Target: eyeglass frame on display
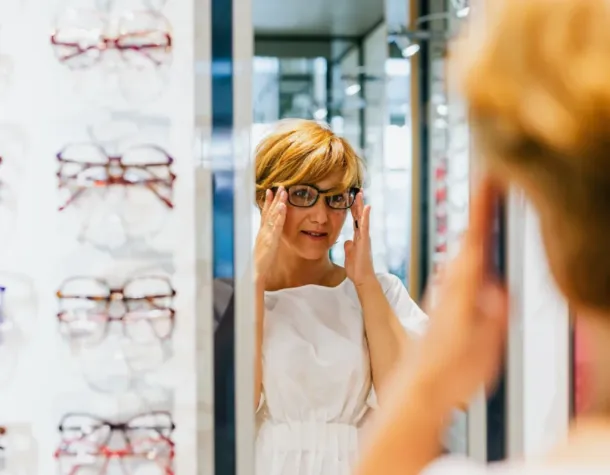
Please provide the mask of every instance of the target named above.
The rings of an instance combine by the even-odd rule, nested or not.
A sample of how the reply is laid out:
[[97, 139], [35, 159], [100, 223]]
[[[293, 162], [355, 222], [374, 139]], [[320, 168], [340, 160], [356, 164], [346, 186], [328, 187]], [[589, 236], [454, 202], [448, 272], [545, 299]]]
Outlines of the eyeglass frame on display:
[[[169, 299], [174, 299], [177, 293], [171, 284], [170, 279], [162, 276], [140, 276], [128, 279], [124, 283], [122, 287], [118, 288], [111, 287], [105, 279], [87, 276], [76, 276], [64, 280], [56, 294], [57, 298], [60, 302], [64, 300], [84, 300], [94, 302], [106, 302], [103, 327], [103, 332], [98, 343], [102, 341], [106, 338], [111, 323], [121, 323], [123, 332], [126, 337], [130, 337], [125, 327], [129, 321], [129, 314], [132, 313], [127, 304], [131, 301], [147, 301], [151, 303], [156, 299], [168, 298]], [[167, 283], [170, 293], [163, 295], [146, 295], [139, 297], [125, 297], [125, 290], [131, 283], [148, 279], [152, 279], [161, 280]], [[104, 287], [108, 290], [108, 295], [104, 296], [98, 295], [63, 295], [61, 288], [78, 279], [89, 280], [98, 284]], [[156, 310], [163, 310], [169, 312], [168, 318], [170, 323], [170, 329], [165, 336], [154, 335], [161, 341], [167, 341], [172, 337], [175, 326], [175, 316], [176, 312], [173, 307], [161, 307]], [[109, 315], [110, 304], [117, 301], [123, 302], [124, 308], [124, 313], [119, 316], [113, 316]], [[58, 324], [70, 325], [64, 318], [68, 311], [64, 310], [60, 310], [57, 314]], [[147, 320], [139, 318], [138, 320]]]
[[[114, 458], [123, 459], [129, 457], [143, 457], [147, 460], [151, 460], [150, 455], [158, 452], [154, 448], [140, 452], [132, 450], [137, 446], [128, 434], [128, 430], [148, 430], [157, 432], [158, 438], [143, 438], [149, 448], [151, 442], [162, 443], [169, 449], [167, 465], [163, 466], [165, 475], [175, 475], [172, 466], [175, 455], [175, 442], [171, 439], [176, 426], [170, 411], [151, 411], [139, 414], [128, 419], [124, 422], [115, 422], [87, 413], [68, 413], [63, 416], [57, 429], [62, 435], [62, 439], [53, 456], [60, 462], [62, 458], [69, 456], [103, 457], [106, 461], [100, 469], [100, 474], [106, 473], [109, 461]], [[79, 427], [65, 427], [64, 422], [71, 417], [83, 417], [99, 422], [97, 429], [108, 428], [106, 439], [99, 443], [91, 442], [91, 447], [96, 451], [92, 453], [69, 452], [70, 446], [86, 438], [88, 434], [83, 433], [80, 438], [69, 440], [63, 437], [66, 430], [79, 430]], [[160, 415], [168, 417], [168, 427], [155, 426], [129, 427], [130, 421], [149, 416], [155, 417]], [[111, 449], [107, 446], [115, 432], [120, 432], [126, 444], [124, 448], [116, 449]], [[75, 475], [80, 469], [82, 465], [75, 465], [70, 472], [70, 475]], [[167, 431], [167, 435], [161, 431]]]
[[[149, 430], [158, 432], [160, 437], [170, 439], [172, 434], [176, 427], [171, 414], [169, 411], [149, 411], [137, 414], [127, 419], [123, 422], [114, 422], [90, 413], [82, 412], [71, 412], [67, 413], [62, 417], [58, 426], [58, 431], [63, 434], [66, 430], [78, 430], [78, 427], [65, 427], [65, 421], [71, 417], [83, 417], [100, 422], [100, 428], [105, 427], [109, 428], [108, 437], [99, 445], [105, 445], [109, 442], [113, 432], [121, 432], [127, 443], [131, 443], [130, 439], [126, 432], [128, 429], [139, 430]], [[148, 416], [165, 416], [168, 420], [168, 426], [137, 426], [132, 428], [128, 427], [130, 422], [137, 419], [146, 417]], [[166, 430], [169, 435], [164, 435], [161, 431]], [[64, 439], [61, 442], [71, 442]]]
[[[55, 52], [58, 61], [71, 69], [87, 69], [94, 66], [101, 61], [104, 52], [113, 49], [119, 51], [122, 56], [125, 52], [132, 51], [140, 53], [147, 58], [157, 67], [167, 64], [170, 60], [173, 47], [173, 36], [169, 22], [162, 14], [155, 10], [150, 10], [145, 13], [162, 17], [166, 22], [168, 27], [165, 31], [161, 30], [141, 31], [128, 33], [115, 36], [105, 36], [100, 32], [97, 44], [88, 46], [83, 49], [82, 45], [77, 42], [70, 43], [58, 41], [57, 38], [61, 31], [61, 28], [55, 28], [50, 35], [50, 43]], [[161, 33], [166, 41], [163, 43], [157, 43], [130, 45], [122, 45], [121, 41], [125, 38], [150, 34], [151, 31]], [[89, 52], [90, 51], [98, 51], [97, 55], [91, 62], [79, 67], [68, 64], [69, 61]], [[168, 56], [167, 61], [157, 61], [145, 52], [152, 49], [164, 49]], [[76, 52], [66, 56], [57, 56], [56, 48], [60, 47], [71, 48]], [[108, 20], [101, 19], [105, 24], [108, 25]]]
[[[56, 160], [60, 163], [60, 168], [57, 173], [58, 185], [60, 189], [68, 186], [67, 180], [79, 180], [79, 175], [91, 168], [96, 167], [105, 168], [108, 179], [104, 180], [91, 180], [91, 186], [79, 186], [77, 191], [63, 204], [59, 206], [59, 211], [63, 211], [71, 204], [84, 192], [93, 188], [116, 186], [144, 186], [154, 193], [168, 208], [173, 209], [173, 202], [159, 193], [154, 186], [158, 184], [166, 186], [173, 192], [173, 184], [176, 179], [176, 175], [171, 170], [174, 159], [162, 148], [152, 144], [145, 144], [130, 148], [121, 155], [109, 155], [102, 146], [92, 143], [85, 144], [69, 144], [56, 154]], [[87, 145], [97, 148], [108, 161], [103, 164], [95, 162], [80, 161], [65, 159], [62, 155], [67, 149], [79, 145]], [[137, 148], [149, 148], [161, 153], [167, 158], [167, 163], [124, 164], [123, 158], [128, 151]], [[125, 180], [124, 175], [131, 169], [145, 171], [155, 178], [149, 180], [135, 181]], [[84, 167], [75, 175], [69, 176], [61, 175], [62, 168], [69, 164], [76, 164]], [[149, 168], [166, 167], [168, 171], [168, 178], [158, 178]], [[112, 166], [120, 168], [122, 172], [118, 177], [109, 171]]]

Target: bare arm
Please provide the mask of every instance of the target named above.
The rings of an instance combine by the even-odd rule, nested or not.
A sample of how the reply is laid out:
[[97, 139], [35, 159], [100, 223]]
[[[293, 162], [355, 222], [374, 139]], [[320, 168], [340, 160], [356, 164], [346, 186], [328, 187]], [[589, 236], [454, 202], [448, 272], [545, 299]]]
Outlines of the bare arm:
[[[354, 222], [354, 239], [345, 243], [345, 267], [347, 275], [354, 283], [363, 312], [364, 328], [369, 348], [373, 384], [381, 405], [385, 397], [385, 387], [390, 375], [396, 367], [397, 362], [402, 359], [411, 351], [413, 346], [411, 340], [387, 298], [384, 290], [375, 273], [372, 256], [369, 227], [371, 206], [364, 204], [362, 192], [359, 192], [351, 209]], [[400, 290], [407, 296], [406, 302], [399, 298], [393, 303], [403, 306], [414, 305], [399, 281]]]
[[449, 264], [439, 288], [436, 303], [431, 309], [430, 327], [418, 348], [417, 357], [409, 373], [398, 375], [387, 394], [388, 399], [373, 422], [369, 445], [364, 449], [357, 475], [417, 475], [439, 455], [441, 435], [451, 410], [462, 401], [468, 401], [482, 388], [492, 383], [497, 376], [504, 355], [508, 324], [508, 296], [505, 289], [489, 271], [490, 236], [494, 227], [496, 188], [493, 182], [488, 179], [482, 181], [471, 203], [470, 224], [457, 257]]
[[266, 190], [265, 199], [261, 212], [261, 226], [257, 235], [254, 252], [254, 273], [256, 312], [254, 371], [255, 386], [254, 391], [254, 400], [255, 410], [259, 406], [262, 390], [262, 350], [265, 304], [264, 306], [265, 277], [269, 272], [274, 264], [276, 254], [285, 220], [287, 193], [281, 186], [274, 195], [270, 190]]
[[417, 475], [437, 457], [441, 454], [441, 446], [440, 442], [444, 428], [443, 418], [448, 412], [435, 402], [434, 392], [426, 390], [427, 385], [415, 383], [408, 390], [396, 388], [386, 406], [375, 421], [370, 445], [365, 448], [364, 455], [356, 475]]
[[356, 287], [363, 313], [365, 332], [369, 348], [373, 384], [376, 389], [378, 400], [381, 405], [385, 399], [386, 387], [392, 373], [399, 362], [408, 359], [408, 355], [413, 349], [413, 342], [403, 327], [385, 295], [382, 287], [377, 278], [371, 278], [366, 282]]

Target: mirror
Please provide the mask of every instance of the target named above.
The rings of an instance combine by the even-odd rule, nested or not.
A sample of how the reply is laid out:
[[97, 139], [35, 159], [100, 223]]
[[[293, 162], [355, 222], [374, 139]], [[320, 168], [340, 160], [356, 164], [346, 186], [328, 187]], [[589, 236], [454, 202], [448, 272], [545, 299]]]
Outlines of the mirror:
[[[455, 253], [468, 220], [471, 148], [467, 109], [458, 96], [448, 88], [446, 59], [451, 40], [471, 13], [467, 0], [353, 0], [348, 3], [323, 4], [322, 0], [253, 0], [254, 52], [252, 67], [252, 154], [282, 120], [301, 119], [326, 125], [337, 139], [346, 140], [365, 164], [364, 198], [372, 208], [369, 224], [373, 264], [382, 286], [392, 284], [417, 302], [444, 262]], [[269, 466], [280, 463], [286, 473], [301, 473], [301, 465], [321, 467], [328, 473], [348, 472], [358, 454], [357, 433], [378, 406], [370, 352], [363, 340], [367, 318], [357, 292], [342, 291], [352, 284], [329, 271], [326, 279], [306, 281], [308, 261], [288, 232], [279, 245], [301, 252], [296, 274], [282, 283], [265, 281], [264, 305], [254, 361], [261, 369], [260, 395], [256, 409], [255, 474], [267, 474]], [[485, 459], [503, 459], [504, 435], [505, 421], [502, 386], [495, 396], [468, 410], [457, 410], [444, 442], [447, 451]], [[336, 195], [322, 193], [324, 176], [300, 195], [287, 193], [287, 225], [312, 239], [312, 247], [321, 246], [338, 210], [320, 211]], [[216, 361], [230, 361], [225, 368], [216, 367], [216, 401], [234, 401], [235, 387], [228, 381], [235, 353], [231, 280], [216, 279], [214, 292], [224, 295], [224, 304], [215, 309], [215, 341]], [[235, 442], [235, 418], [230, 404], [216, 404], [217, 443], [216, 464], [231, 467], [231, 448]], [[340, 210], [347, 216], [327, 250], [336, 267], [346, 264], [345, 242], [353, 238], [356, 226], [349, 211]], [[252, 207], [254, 249], [258, 232], [269, 232], [258, 205]], [[280, 162], [271, 160], [257, 176], [258, 185], [283, 166]], [[310, 207], [313, 211], [295, 226], [293, 209]], [[276, 143], [278, 156], [291, 146], [304, 146], [294, 134], [282, 147]], [[423, 330], [424, 324], [412, 322], [404, 327], [414, 335]], [[280, 265], [286, 278], [291, 257], [284, 251]], [[359, 319], [341, 320], [355, 308]], [[351, 206], [349, 193], [339, 198]], [[499, 264], [503, 251], [498, 240]], [[351, 337], [354, 344], [341, 347]], [[411, 304], [397, 298], [402, 307]], [[274, 276], [273, 267], [265, 277]], [[336, 303], [346, 299], [344, 308]], [[328, 318], [329, 308], [336, 318]], [[266, 184], [277, 193], [274, 184]]]

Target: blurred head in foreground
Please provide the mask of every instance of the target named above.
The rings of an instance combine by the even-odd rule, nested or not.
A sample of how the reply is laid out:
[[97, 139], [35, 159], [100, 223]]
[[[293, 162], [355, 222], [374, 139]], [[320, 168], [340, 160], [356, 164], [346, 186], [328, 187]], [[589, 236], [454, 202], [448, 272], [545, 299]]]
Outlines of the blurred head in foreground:
[[479, 29], [462, 41], [463, 50], [458, 65], [464, 68], [463, 58], [469, 58], [461, 75], [463, 91], [470, 106], [476, 135], [485, 163], [494, 175], [523, 189], [540, 214], [543, 240], [552, 272], [562, 291], [573, 305], [584, 314], [606, 315], [610, 328], [610, 2], [602, 0], [495, 0], [486, 7], [494, 9], [486, 20], [485, 31]]

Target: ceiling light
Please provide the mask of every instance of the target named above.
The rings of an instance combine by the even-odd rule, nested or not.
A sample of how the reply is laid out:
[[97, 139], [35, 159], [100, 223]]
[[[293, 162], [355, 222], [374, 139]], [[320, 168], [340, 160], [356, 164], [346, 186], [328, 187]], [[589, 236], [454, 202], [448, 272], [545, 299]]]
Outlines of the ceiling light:
[[355, 83], [346, 87], [345, 92], [346, 95], [351, 96], [352, 96], [360, 92], [361, 88], [361, 86], [359, 84]]
[[456, 15], [459, 18], [467, 18], [470, 12], [470, 7], [467, 6], [457, 10]]
[[326, 108], [320, 108], [316, 110], [315, 110], [313, 114], [314, 118], [315, 119], [320, 121], [326, 119], [328, 113]]
[[413, 56], [419, 52], [420, 50], [420, 45], [416, 43], [412, 43], [402, 49], [401, 53], [404, 58], [409, 58]]
[[438, 104], [436, 108], [438, 115], [444, 116], [448, 115], [449, 109], [447, 105], [445, 104]]

